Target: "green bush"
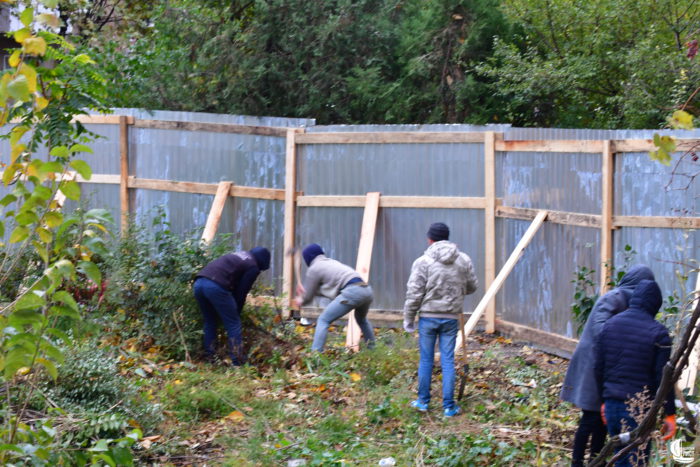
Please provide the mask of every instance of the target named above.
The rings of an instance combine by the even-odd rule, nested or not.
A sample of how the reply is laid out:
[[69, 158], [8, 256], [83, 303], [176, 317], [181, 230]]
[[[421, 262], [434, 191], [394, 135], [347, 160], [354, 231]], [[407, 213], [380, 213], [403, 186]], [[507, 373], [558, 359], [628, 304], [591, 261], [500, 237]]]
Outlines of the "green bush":
[[107, 284], [102, 310], [119, 324], [119, 331], [123, 337], [139, 337], [146, 346], [154, 343], [160, 347], [164, 355], [180, 359], [187, 353], [200, 348], [202, 330], [200, 314], [192, 292], [192, 282], [197, 272], [212, 259], [231, 251], [231, 236], [221, 236], [209, 246], [204, 246], [196, 235], [179, 235], [171, 231], [164, 213], [161, 209], [154, 216], [150, 226], [131, 225], [126, 235], [118, 240], [105, 260]]
[[[97, 437], [122, 437], [130, 426], [137, 425], [147, 432], [154, 430], [163, 419], [160, 405], [148, 401], [136, 382], [119, 374], [118, 357], [110, 348], [99, 348], [94, 342], [86, 341], [81, 343], [72, 342], [64, 351], [65, 361], [58, 369], [58, 378], [54, 380], [47, 380], [42, 383], [42, 392], [51, 403], [57, 406], [72, 419], [85, 421], [79, 423], [67, 436], [80, 440]], [[34, 402], [40, 404], [44, 403], [43, 398]], [[36, 409], [46, 409], [38, 405]]]

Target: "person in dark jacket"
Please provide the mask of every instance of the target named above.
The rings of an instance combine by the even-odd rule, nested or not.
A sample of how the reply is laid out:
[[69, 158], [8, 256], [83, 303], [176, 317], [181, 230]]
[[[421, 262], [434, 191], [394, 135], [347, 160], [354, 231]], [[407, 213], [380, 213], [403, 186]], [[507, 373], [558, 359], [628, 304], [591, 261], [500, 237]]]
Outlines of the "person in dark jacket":
[[646, 266], [638, 265], [631, 268], [621, 279], [617, 287], [604, 295], [597, 300], [587, 320], [569, 365], [561, 393], [561, 399], [570, 402], [582, 410], [582, 415], [574, 439], [572, 457], [572, 467], [584, 466], [586, 448], [590, 440], [590, 450], [589, 459], [593, 459], [603, 447], [607, 433], [600, 411], [602, 400], [597, 387], [594, 371], [595, 351], [595, 343], [606, 321], [615, 315], [627, 309], [629, 301], [637, 285], [643, 280], [654, 280], [653, 272]]
[[270, 263], [270, 251], [263, 247], [256, 247], [249, 251], [243, 251], [224, 255], [207, 264], [197, 275], [194, 284], [194, 293], [204, 320], [204, 330], [203, 345], [205, 354], [208, 359], [213, 359], [215, 355], [215, 345], [218, 320], [222, 322], [227, 334], [228, 350], [233, 365], [242, 365], [245, 360], [241, 330], [240, 314], [243, 309], [247, 295], [261, 271], [268, 270]]
[[[644, 280], [639, 283], [632, 296], [627, 310], [609, 319], [600, 334], [596, 349], [595, 372], [597, 385], [604, 402], [604, 411], [609, 434], [613, 436], [625, 431], [630, 431], [639, 425], [632, 416], [628, 404], [632, 399], [645, 400], [649, 403], [653, 400], [661, 381], [663, 368], [669, 359], [672, 345], [667, 329], [654, 319], [662, 304], [662, 294], [656, 282], [651, 280]], [[675, 433], [675, 407], [674, 394], [671, 389], [663, 406], [666, 417], [664, 425], [666, 435], [664, 439], [671, 439]], [[647, 444], [646, 448], [633, 451], [619, 460], [616, 466], [646, 465], [651, 447]]]

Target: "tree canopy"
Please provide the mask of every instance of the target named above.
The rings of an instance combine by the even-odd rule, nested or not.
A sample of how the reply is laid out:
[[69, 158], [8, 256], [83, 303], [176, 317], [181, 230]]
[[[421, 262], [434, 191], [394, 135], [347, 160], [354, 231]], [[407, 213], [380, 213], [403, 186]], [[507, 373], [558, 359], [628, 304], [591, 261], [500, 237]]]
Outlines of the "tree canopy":
[[628, 128], [659, 127], [672, 107], [683, 105], [698, 85], [698, 63], [689, 57], [700, 23], [700, 6], [693, 0], [546, 0], [334, 0], [312, 3], [295, 0], [156, 0], [146, 8], [136, 6], [139, 2], [114, 2], [120, 10], [111, 27], [97, 27], [101, 20], [84, 21], [94, 26], [78, 28], [82, 42], [104, 67], [102, 71], [111, 81], [111, 105], [165, 109], [314, 118], [320, 123], [509, 123], [525, 126]]

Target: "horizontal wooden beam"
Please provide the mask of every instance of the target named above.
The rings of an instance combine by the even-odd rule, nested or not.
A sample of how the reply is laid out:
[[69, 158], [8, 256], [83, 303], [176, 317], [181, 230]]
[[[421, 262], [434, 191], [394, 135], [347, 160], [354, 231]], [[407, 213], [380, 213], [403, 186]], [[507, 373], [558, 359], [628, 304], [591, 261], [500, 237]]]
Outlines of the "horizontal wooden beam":
[[[76, 175], [74, 179], [80, 183], [95, 184], [120, 184], [120, 175], [116, 174], [92, 174], [91, 178], [88, 180], [83, 179], [80, 175]], [[68, 172], [68, 174], [75, 174], [75, 172]]]
[[515, 323], [497, 319], [496, 322], [496, 330], [516, 340], [528, 342], [535, 344], [543, 349], [564, 357], [570, 357], [578, 344], [578, 340], [569, 338]]
[[[109, 124], [120, 125], [120, 115], [78, 115], [73, 118], [74, 123], [76, 121], [85, 124]], [[127, 116], [126, 119], [128, 125], [133, 125], [135, 120], [134, 116]]]
[[178, 121], [152, 120], [147, 120], [137, 119], [134, 123], [134, 128], [141, 128], [167, 130], [174, 130], [197, 131], [219, 133], [224, 133], [254, 135], [285, 137], [288, 128], [244, 125], [216, 123], [186, 122]]
[[[613, 224], [614, 228], [627, 227], [656, 228], [667, 228], [700, 229], [700, 217], [645, 216], [613, 216]], [[600, 215], [569, 212], [553, 211], [549, 211], [549, 215], [547, 221], [559, 224], [596, 228], [600, 228], [602, 220]], [[497, 217], [525, 220], [533, 220], [539, 210], [535, 209], [506, 206], [500, 206], [496, 208], [496, 213]]]
[[495, 144], [497, 151], [524, 152], [550, 152], [573, 153], [601, 153], [603, 149], [603, 142], [599, 140], [535, 140], [509, 141], [497, 140]]
[[[442, 208], [451, 209], [484, 209], [486, 205], [486, 199], [479, 197], [452, 197], [430, 196], [381, 196], [379, 206], [385, 208], [431, 208], [438, 209]], [[366, 196], [358, 195], [360, 196], [299, 196], [297, 199], [297, 205], [303, 207], [365, 207]]]
[[306, 133], [296, 136], [296, 144], [368, 144], [401, 143], [411, 144], [420, 143], [484, 143], [484, 132], [401, 132], [339, 132], [317, 133]]
[[[597, 215], [580, 213], [555, 211], [550, 211], [546, 221], [558, 224], [571, 225], [585, 227], [600, 228], [601, 222], [601, 216]], [[496, 209], [496, 215], [499, 217], [532, 221], [535, 217], [540, 210], [536, 209], [505, 206], [498, 206]]]
[[692, 229], [700, 229], [700, 217], [682, 217], [660, 216], [613, 216], [613, 225], [616, 227], [631, 227], [654, 228], [669, 228]]
[[[658, 149], [653, 143], [653, 139], [630, 139], [628, 140], [616, 140], [612, 141], [612, 148], [613, 152], [646, 152]], [[700, 140], [696, 139], [684, 139], [676, 138], [676, 151], [686, 151], [694, 149], [697, 149], [700, 144]]]
[[[218, 184], [214, 183], [185, 182], [137, 178], [130, 175], [128, 187], [131, 188], [201, 194], [216, 195]], [[230, 190], [229, 196], [248, 198], [276, 200], [284, 200], [284, 190], [278, 189], [262, 188], [233, 185]]]

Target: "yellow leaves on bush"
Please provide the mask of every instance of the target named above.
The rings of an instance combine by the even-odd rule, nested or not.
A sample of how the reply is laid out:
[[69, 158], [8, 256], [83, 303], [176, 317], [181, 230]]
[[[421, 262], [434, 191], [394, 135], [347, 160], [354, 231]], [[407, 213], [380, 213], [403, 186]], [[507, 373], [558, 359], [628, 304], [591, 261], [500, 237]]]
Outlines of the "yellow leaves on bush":
[[672, 128], [679, 129], [694, 129], [693, 116], [689, 113], [683, 110], [676, 110], [669, 119], [669, 123]]
[[53, 28], [57, 28], [61, 26], [61, 21], [56, 15], [49, 13], [43, 13], [36, 16], [37, 23], [44, 24], [49, 27]]
[[15, 41], [21, 44], [27, 39], [33, 36], [29, 28], [23, 28], [14, 32], [14, 35]]
[[24, 53], [28, 55], [42, 56], [46, 54], [47, 45], [44, 39], [40, 37], [34, 36], [25, 39], [22, 43]]
[[18, 66], [20, 62], [21, 58], [21, 51], [17, 48], [11, 55], [8, 60], [9, 65], [14, 68]]
[[20, 74], [26, 77], [27, 81], [28, 88], [30, 93], [35, 93], [37, 89], [37, 73], [35, 69], [31, 66], [23, 63], [18, 70]]

